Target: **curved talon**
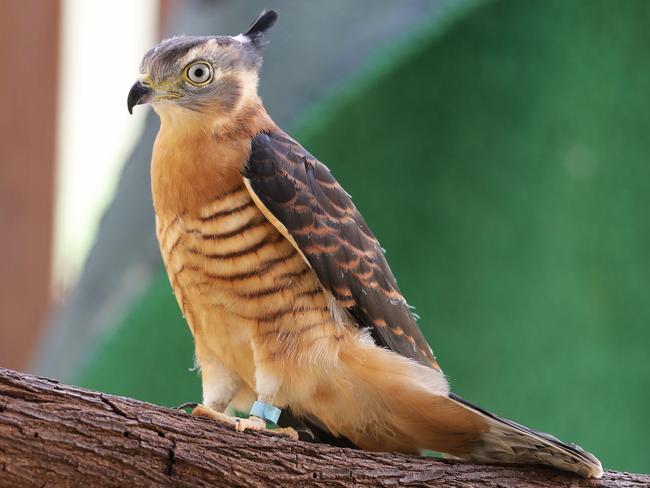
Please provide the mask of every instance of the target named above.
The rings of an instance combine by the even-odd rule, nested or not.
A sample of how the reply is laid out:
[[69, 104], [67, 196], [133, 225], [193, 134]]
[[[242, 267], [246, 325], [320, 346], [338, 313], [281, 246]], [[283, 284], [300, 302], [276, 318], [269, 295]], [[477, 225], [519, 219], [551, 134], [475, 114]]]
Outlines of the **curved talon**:
[[186, 402], [174, 408], [176, 410], [184, 410], [190, 408], [194, 409], [195, 408], [198, 406], [199, 406], [199, 404], [195, 402]]

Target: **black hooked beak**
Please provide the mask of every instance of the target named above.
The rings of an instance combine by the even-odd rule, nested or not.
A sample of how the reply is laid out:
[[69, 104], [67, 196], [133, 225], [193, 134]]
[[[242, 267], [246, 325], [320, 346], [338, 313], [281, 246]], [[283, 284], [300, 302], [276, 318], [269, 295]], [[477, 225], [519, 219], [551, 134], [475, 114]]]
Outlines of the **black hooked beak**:
[[131, 87], [127, 99], [127, 105], [129, 113], [132, 114], [133, 107], [140, 104], [147, 103], [149, 100], [150, 96], [153, 92], [151, 88], [142, 84], [139, 80]]

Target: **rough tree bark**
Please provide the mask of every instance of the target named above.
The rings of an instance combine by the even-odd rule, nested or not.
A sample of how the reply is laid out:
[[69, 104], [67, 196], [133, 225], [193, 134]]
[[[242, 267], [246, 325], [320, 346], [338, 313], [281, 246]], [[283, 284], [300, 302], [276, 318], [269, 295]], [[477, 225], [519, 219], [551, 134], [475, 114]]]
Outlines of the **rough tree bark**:
[[650, 476], [609, 471], [602, 480], [586, 480], [547, 469], [504, 466], [486, 466], [387, 453], [374, 453], [299, 442], [264, 433], [238, 434], [230, 427], [202, 418], [194, 418], [186, 413], [130, 399], [63, 385], [53, 380], [26, 375], [0, 368], [0, 486], [178, 486], [185, 487], [220, 486], [280, 486], [284, 487], [329, 486], [511, 487], [650, 487]]

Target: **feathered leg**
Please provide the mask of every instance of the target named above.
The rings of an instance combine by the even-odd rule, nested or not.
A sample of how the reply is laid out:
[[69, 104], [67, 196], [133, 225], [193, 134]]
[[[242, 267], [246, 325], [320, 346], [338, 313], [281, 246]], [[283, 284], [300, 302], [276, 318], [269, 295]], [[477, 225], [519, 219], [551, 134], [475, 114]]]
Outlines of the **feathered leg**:
[[242, 379], [235, 373], [228, 368], [216, 357], [208, 352], [202, 350], [197, 347], [197, 359], [201, 367], [201, 373], [203, 397], [203, 404], [199, 405], [193, 409], [192, 415], [210, 418], [219, 422], [234, 426], [237, 422], [237, 418], [226, 414], [226, 410], [235, 396], [244, 386]]

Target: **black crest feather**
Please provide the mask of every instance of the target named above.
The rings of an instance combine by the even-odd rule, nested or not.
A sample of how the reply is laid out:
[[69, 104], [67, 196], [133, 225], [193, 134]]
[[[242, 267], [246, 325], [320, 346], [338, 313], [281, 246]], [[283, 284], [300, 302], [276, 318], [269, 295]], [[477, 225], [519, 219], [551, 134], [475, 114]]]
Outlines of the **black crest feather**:
[[244, 35], [249, 38], [254, 45], [259, 46], [264, 36], [264, 33], [274, 25], [278, 18], [278, 13], [273, 10], [264, 10], [251, 25]]

